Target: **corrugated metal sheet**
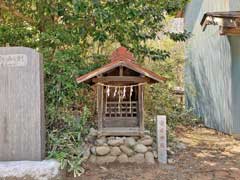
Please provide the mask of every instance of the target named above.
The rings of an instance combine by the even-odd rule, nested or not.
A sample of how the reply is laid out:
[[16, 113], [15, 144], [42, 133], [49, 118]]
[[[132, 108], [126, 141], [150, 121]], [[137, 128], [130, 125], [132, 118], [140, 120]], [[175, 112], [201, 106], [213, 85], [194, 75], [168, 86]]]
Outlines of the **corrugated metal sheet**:
[[229, 38], [230, 43], [231, 47], [232, 59], [232, 90], [233, 102], [232, 100], [233, 105], [232, 109], [233, 117], [233, 126], [232, 133], [235, 134], [239, 134], [240, 132], [240, 82], [239, 84], [240, 76], [240, 37], [239, 37], [234, 36]]
[[[236, 97], [233, 83], [232, 76], [232, 69], [233, 65], [232, 59], [231, 44], [227, 36], [220, 36], [218, 26], [209, 26], [205, 32], [203, 32], [200, 23], [203, 16], [206, 12], [223, 11], [229, 11], [231, 10], [230, 6], [239, 4], [239, 1], [232, 1], [220, 0], [216, 1], [208, 0], [192, 0], [186, 8], [185, 19], [185, 28], [192, 33], [192, 38], [188, 41], [186, 49], [186, 74], [185, 78], [186, 84], [185, 86], [187, 103], [189, 108], [194, 108], [196, 113], [204, 118], [206, 126], [228, 133], [232, 133], [233, 128], [236, 124], [235, 121], [238, 121], [234, 117], [233, 107], [235, 106], [234, 97]], [[240, 132], [240, 128], [236, 131]]]

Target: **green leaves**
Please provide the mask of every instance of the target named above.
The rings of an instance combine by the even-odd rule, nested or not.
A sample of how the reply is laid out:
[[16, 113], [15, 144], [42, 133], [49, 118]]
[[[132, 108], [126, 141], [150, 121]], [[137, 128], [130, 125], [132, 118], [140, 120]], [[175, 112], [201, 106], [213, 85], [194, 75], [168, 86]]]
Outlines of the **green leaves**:
[[185, 41], [190, 37], [190, 33], [185, 30], [183, 33], [164, 33], [167, 35], [173, 40], [176, 41]]
[[165, 8], [168, 14], [173, 15], [175, 15], [178, 11], [183, 10], [185, 6], [190, 0], [176, 0], [178, 1], [174, 0], [162, 0], [162, 4], [165, 4]]
[[94, 41], [105, 42], [106, 41], [108, 37], [106, 33], [104, 32], [99, 32], [97, 31], [93, 33], [93, 39]]
[[[13, 1], [9, 4], [7, 1], [4, 5], [7, 7], [2, 16], [3, 22], [0, 27], [5, 26], [6, 31], [1, 35], [7, 38], [1, 39], [0, 44], [4, 45], [7, 43], [14, 45], [23, 44], [32, 47], [40, 47], [40, 49], [49, 47], [54, 48], [71, 48], [76, 45], [80, 45], [84, 49], [82, 53], [89, 53], [89, 44], [95, 44], [101, 42], [100, 47], [106, 47], [106, 42], [113, 43], [119, 43], [132, 49], [137, 56], [142, 58], [147, 57], [154, 60], [166, 58], [166, 53], [160, 50], [152, 50], [142, 51], [138, 46], [146, 45], [147, 40], [156, 40], [156, 34], [162, 30], [164, 26], [165, 14], [167, 12], [173, 14], [177, 11], [183, 8], [188, 0], [182, 0], [178, 1], [172, 0], [160, 0], [148, 1], [144, 0], [130, 1], [109, 0], [107, 1], [70, 1], [66, 0], [62, 1], [48, 1], [44, 0], [38, 1], [33, 0], [31, 1]], [[170, 34], [168, 34], [174, 40], [181, 41], [186, 39], [184, 35]], [[10, 29], [12, 23], [21, 25], [21, 28], [14, 31], [11, 30], [12, 34], [5, 33]], [[35, 29], [34, 32], [28, 30], [28, 28]], [[150, 51], [155, 51], [151, 56], [149, 54]], [[33, 41], [27, 44], [26, 41]], [[12, 40], [15, 39], [17, 43]], [[30, 43], [35, 42], [34, 45]]]
[[49, 147], [48, 156], [50, 158], [54, 158], [61, 162], [61, 168], [63, 169], [67, 167], [69, 172], [73, 172], [74, 176], [80, 176], [84, 171], [84, 170], [81, 166], [82, 163], [84, 159], [83, 156], [83, 149], [82, 149], [84, 141], [83, 138], [88, 132], [88, 128], [86, 128], [86, 124], [90, 117], [90, 113], [89, 109], [85, 106], [84, 106], [82, 114], [80, 117], [80, 120], [73, 118], [75, 117], [69, 117], [71, 118], [67, 121], [66, 127], [62, 129], [56, 129], [48, 132], [48, 149]]
[[2, 24], [4, 25], [0, 25], [0, 45], [2, 46], [6, 46], [4, 45], [8, 44], [12, 46], [26, 46], [33, 47], [33, 48], [37, 47], [37, 39], [36, 41], [37, 34], [36, 30], [34, 28], [23, 26], [25, 25], [14, 24], [6, 25]]

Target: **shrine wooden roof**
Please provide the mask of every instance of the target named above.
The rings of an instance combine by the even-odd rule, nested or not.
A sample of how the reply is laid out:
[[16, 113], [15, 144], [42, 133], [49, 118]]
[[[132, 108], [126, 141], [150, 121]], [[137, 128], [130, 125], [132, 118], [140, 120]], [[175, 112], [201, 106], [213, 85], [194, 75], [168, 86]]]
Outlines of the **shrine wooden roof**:
[[164, 81], [167, 79], [149, 70], [142, 67], [138, 64], [134, 62], [135, 60], [132, 53], [131, 53], [124, 47], [119, 47], [119, 48], [115, 50], [112, 54], [110, 60], [112, 61], [108, 64], [104, 65], [104, 66], [97, 69], [88, 73], [77, 78], [77, 82], [80, 83], [87, 81], [111, 70], [122, 66], [134, 71], [152, 80], [150, 81], [153, 83]]
[[203, 26], [203, 31], [205, 30], [208, 25], [218, 25], [220, 30], [220, 34], [223, 35], [239, 35], [240, 33], [240, 11], [228, 11], [224, 12], [209, 12], [205, 13], [202, 19], [200, 24]]

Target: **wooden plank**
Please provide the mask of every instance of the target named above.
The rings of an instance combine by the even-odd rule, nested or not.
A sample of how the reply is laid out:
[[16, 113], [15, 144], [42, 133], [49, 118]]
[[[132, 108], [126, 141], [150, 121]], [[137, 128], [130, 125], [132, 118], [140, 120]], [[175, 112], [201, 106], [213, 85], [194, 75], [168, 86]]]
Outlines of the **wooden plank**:
[[127, 116], [125, 117], [120, 116], [117, 116], [113, 117], [104, 117], [104, 120], [112, 120], [116, 121], [127, 120], [135, 120], [138, 118], [136, 117]]
[[219, 17], [228, 18], [240, 18], [240, 12], [238, 11], [225, 11], [223, 12], [211, 12], [205, 13], [209, 16]]
[[105, 76], [107, 77], [103, 77], [93, 78], [93, 82], [95, 83], [99, 83], [100, 81], [100, 83], [113, 82], [131, 82], [140, 83], [149, 82], [149, 78], [145, 77], [129, 76]]
[[220, 27], [220, 34], [223, 35], [236, 35], [236, 36], [240, 35], [240, 27], [238, 28], [234, 28], [224, 27]]
[[139, 99], [138, 104], [138, 114], [139, 124], [140, 130], [144, 135], [144, 121], [143, 117], [144, 111], [144, 104], [143, 100], [144, 102], [143, 89], [143, 85], [139, 85], [138, 88], [138, 101]]
[[140, 133], [141, 135], [140, 131], [135, 131], [137, 132], [133, 131], [119, 132], [115, 131], [117, 132], [102, 131], [101, 135], [104, 136], [141, 136]]
[[[206, 27], [209, 25], [218, 25], [220, 29], [220, 34], [223, 35], [239, 35], [240, 22], [240, 18], [232, 17], [231, 17], [230, 13], [229, 16], [210, 15], [206, 16], [206, 14], [202, 20], [201, 24], [203, 27], [203, 31], [205, 31]], [[240, 16], [240, 13], [239, 14]]]
[[140, 132], [139, 128], [103, 128], [102, 131], [102, 135], [105, 136], [140, 136], [141, 133]]
[[97, 108], [98, 116], [97, 114], [98, 120], [98, 130], [101, 134], [102, 129], [102, 125], [103, 113], [103, 87], [101, 85], [97, 85]]
[[119, 69], [119, 76], [123, 76], [123, 66], [120, 66]]
[[[118, 106], [119, 102], [112, 101], [108, 101], [107, 104], [117, 104]], [[121, 101], [121, 104], [130, 104], [130, 101]], [[131, 101], [132, 104], [136, 104], [138, 102], [136, 101]]]
[[138, 127], [137, 118], [135, 117], [136, 118], [132, 117], [112, 117], [110, 118], [106, 117], [105, 119], [104, 117], [103, 123], [103, 127]]

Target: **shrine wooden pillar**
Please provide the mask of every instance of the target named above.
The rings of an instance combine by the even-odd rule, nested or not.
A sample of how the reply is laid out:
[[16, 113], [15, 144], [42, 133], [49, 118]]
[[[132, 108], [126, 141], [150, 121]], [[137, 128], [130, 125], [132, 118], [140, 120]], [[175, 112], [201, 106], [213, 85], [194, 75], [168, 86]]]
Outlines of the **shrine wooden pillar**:
[[138, 88], [138, 112], [139, 110], [138, 114], [139, 126], [139, 131], [140, 135], [144, 135], [144, 85], [139, 85]]
[[103, 107], [104, 109], [103, 104], [103, 86], [102, 86], [98, 84], [97, 85], [97, 110], [98, 126], [98, 130], [100, 135], [101, 135], [103, 126]]

